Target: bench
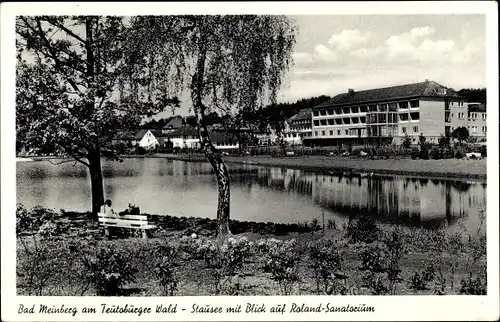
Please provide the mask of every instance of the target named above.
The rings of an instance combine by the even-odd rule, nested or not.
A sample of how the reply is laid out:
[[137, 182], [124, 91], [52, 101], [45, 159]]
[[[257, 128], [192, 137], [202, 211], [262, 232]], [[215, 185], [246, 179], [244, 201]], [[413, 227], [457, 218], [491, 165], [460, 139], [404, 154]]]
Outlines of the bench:
[[109, 227], [126, 228], [133, 229], [142, 230], [142, 238], [148, 238], [151, 229], [158, 228], [155, 224], [150, 223], [148, 220], [147, 215], [135, 215], [125, 214], [121, 215], [117, 214], [112, 214], [98, 213], [98, 220], [100, 225], [104, 226], [106, 231], [106, 235], [110, 235]]

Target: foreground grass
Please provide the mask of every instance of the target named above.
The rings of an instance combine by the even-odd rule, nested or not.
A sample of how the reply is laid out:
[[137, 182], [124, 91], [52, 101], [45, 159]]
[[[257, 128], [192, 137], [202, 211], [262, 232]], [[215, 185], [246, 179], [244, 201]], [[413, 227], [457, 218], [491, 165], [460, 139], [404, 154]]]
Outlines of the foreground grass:
[[[343, 276], [339, 281], [341, 290], [332, 293], [352, 295], [385, 294], [409, 295], [414, 294], [460, 294], [463, 289], [462, 280], [480, 275], [486, 265], [485, 252], [485, 239], [480, 230], [459, 236], [436, 231], [386, 225], [376, 225], [375, 243], [353, 240], [353, 232], [361, 237], [373, 233], [373, 227], [366, 229], [360, 226], [355, 229], [343, 227], [330, 227], [324, 230], [313, 227], [307, 232], [296, 232], [296, 227], [281, 228], [278, 236], [270, 229], [260, 232], [244, 231], [231, 237], [230, 242], [237, 241], [230, 253], [212, 246], [222, 243], [227, 246], [228, 239], [218, 241], [210, 236], [211, 219], [187, 218], [178, 221], [184, 225], [160, 224], [160, 228], [153, 233], [153, 238], [144, 240], [124, 231], [121, 236], [110, 240], [104, 237], [103, 231], [89, 223], [84, 214], [52, 215], [51, 227], [19, 233], [17, 240], [17, 290], [19, 295], [55, 295], [70, 296], [97, 295], [94, 273], [90, 272], [89, 267], [102, 271], [107, 275], [121, 274], [124, 279], [117, 295], [148, 296], [174, 295], [179, 296], [216, 295], [222, 294], [237, 295], [284, 295], [276, 272], [264, 269], [272, 259], [269, 255], [274, 249], [258, 246], [270, 242], [275, 245], [291, 240], [295, 241], [290, 251], [282, 253], [284, 257], [296, 258], [292, 265], [294, 277], [288, 277], [290, 290], [286, 294], [300, 295], [325, 294], [318, 287], [318, 281], [312, 269], [314, 259], [309, 251], [310, 246], [325, 241], [330, 241], [342, 258], [342, 264], [335, 271]], [[397, 259], [398, 276], [393, 291], [383, 291], [380, 287], [388, 283], [386, 275], [373, 268], [362, 268], [366, 263], [366, 254], [373, 257], [369, 259], [370, 266], [388, 260], [386, 256], [394, 251], [404, 254]], [[378, 240], [387, 240], [391, 236], [396, 236], [399, 241], [397, 245], [390, 246], [383, 257], [379, 256]], [[124, 261], [96, 261], [96, 253], [103, 248]], [[437, 279], [419, 284], [414, 274], [422, 275], [432, 265]], [[366, 282], [368, 272], [382, 281], [380, 285]], [[124, 278], [129, 270], [134, 277], [129, 279]], [[236, 257], [239, 261], [227, 262], [228, 258]], [[172, 286], [170, 292], [165, 291], [165, 284]], [[217, 257], [217, 251], [221, 251], [222, 257]]]

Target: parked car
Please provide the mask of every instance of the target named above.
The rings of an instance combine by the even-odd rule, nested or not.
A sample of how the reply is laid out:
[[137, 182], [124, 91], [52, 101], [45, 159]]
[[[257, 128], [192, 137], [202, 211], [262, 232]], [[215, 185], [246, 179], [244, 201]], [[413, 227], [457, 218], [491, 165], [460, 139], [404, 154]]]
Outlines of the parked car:
[[294, 151], [287, 151], [286, 154], [286, 156], [294, 156], [295, 155]]
[[349, 156], [350, 154], [350, 153], [346, 151], [342, 153], [342, 156]]
[[467, 159], [480, 159], [482, 158], [481, 153], [467, 153], [465, 154], [466, 158]]
[[362, 156], [366, 156], [369, 154], [363, 151], [360, 151], [359, 155]]

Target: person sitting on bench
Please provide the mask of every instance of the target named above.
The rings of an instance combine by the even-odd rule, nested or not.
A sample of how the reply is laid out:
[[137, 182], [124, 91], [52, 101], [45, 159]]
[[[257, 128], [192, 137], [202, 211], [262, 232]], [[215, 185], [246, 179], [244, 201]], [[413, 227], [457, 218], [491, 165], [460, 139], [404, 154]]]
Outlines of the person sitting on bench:
[[100, 212], [105, 214], [108, 215], [115, 214], [114, 210], [111, 207], [112, 203], [110, 199], [107, 199], [101, 207], [101, 208]]

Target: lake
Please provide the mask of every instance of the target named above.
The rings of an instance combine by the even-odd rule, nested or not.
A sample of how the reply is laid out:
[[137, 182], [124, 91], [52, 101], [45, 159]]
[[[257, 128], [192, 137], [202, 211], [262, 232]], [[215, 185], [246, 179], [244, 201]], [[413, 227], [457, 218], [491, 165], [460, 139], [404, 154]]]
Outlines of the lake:
[[[321, 221], [323, 212], [326, 220], [333, 219], [340, 224], [347, 221], [353, 214], [366, 213], [375, 217], [377, 221], [429, 228], [443, 227], [449, 230], [459, 230], [464, 226], [472, 230], [478, 225], [478, 212], [486, 209], [486, 185], [485, 181], [439, 179], [367, 174], [317, 173], [302, 170], [238, 164], [228, 164], [231, 180], [231, 218], [246, 221], [296, 223], [317, 219]], [[179, 216], [215, 218], [217, 205], [217, 183], [209, 163], [189, 162], [159, 158], [129, 158], [121, 162], [103, 161], [103, 169], [105, 198], [112, 200], [115, 211], [125, 210], [129, 202], [139, 206], [142, 213]], [[91, 209], [90, 179], [86, 167], [80, 164], [68, 163], [56, 165], [46, 161], [17, 162], [17, 201], [29, 208], [38, 205], [56, 210], [63, 209], [69, 211], [87, 211]]]

